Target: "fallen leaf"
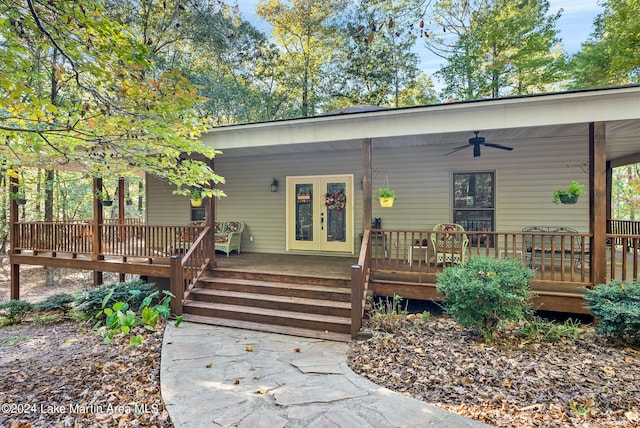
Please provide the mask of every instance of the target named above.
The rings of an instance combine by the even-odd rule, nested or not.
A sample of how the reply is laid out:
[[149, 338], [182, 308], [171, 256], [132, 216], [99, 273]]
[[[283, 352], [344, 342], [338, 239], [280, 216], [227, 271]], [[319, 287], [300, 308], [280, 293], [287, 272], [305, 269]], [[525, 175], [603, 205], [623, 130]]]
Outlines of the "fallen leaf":
[[247, 345], [246, 344], [245, 349], [248, 352], [252, 352], [254, 351], [254, 347], [249, 345]]

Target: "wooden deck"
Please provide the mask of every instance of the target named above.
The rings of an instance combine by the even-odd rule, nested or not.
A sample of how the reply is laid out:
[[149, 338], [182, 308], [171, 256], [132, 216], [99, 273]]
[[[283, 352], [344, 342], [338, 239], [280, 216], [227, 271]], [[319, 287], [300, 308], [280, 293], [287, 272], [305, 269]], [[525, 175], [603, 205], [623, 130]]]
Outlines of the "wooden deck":
[[[229, 257], [216, 257], [218, 269], [222, 270], [272, 274], [313, 276], [348, 280], [351, 276], [351, 266], [357, 263], [357, 259], [349, 257], [292, 255], [248, 253], [233, 254]], [[423, 275], [415, 275], [415, 266], [399, 264], [395, 269], [374, 269], [369, 287], [375, 295], [392, 297], [395, 293], [407, 299], [440, 301], [443, 297], [436, 291], [435, 272], [427, 273]], [[584, 287], [560, 282], [542, 281], [538, 271], [537, 278], [530, 288], [538, 295], [532, 302], [535, 308], [551, 311], [584, 314], [589, 312], [584, 306]]]

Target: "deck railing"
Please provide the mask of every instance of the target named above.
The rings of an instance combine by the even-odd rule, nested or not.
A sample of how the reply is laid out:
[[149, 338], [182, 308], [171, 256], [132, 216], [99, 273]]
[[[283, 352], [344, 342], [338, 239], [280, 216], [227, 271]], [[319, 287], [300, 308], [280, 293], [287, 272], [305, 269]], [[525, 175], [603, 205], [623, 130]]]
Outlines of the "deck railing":
[[[380, 239], [372, 239], [372, 271], [380, 273], [390, 272], [416, 276], [426, 276], [432, 279], [434, 274], [442, 270], [443, 266], [462, 261], [474, 256], [485, 256], [497, 258], [518, 258], [524, 266], [528, 266], [536, 270], [536, 280], [556, 281], [581, 285], [590, 285], [589, 262], [591, 235], [587, 233], [517, 232], [468, 231], [464, 232], [451, 231], [379, 230]], [[463, 250], [459, 245], [445, 246], [436, 251], [433, 241], [439, 242], [444, 235], [451, 235], [453, 243], [465, 241], [469, 244]]]
[[90, 222], [23, 222], [16, 224], [16, 251], [32, 251], [36, 253], [50, 252], [54, 257], [59, 253], [66, 253], [76, 256], [81, 254], [90, 255], [168, 259], [172, 254], [185, 254], [202, 231], [203, 226], [153, 226], [133, 224], [100, 224], [101, 237], [100, 248], [94, 248], [93, 238], [94, 232], [94, 225]]
[[368, 281], [370, 272], [371, 250], [371, 230], [364, 230], [363, 237], [358, 263], [351, 267], [351, 338], [355, 339], [362, 326], [362, 321], [364, 316], [365, 300], [367, 296]]
[[616, 234], [606, 234], [607, 241], [614, 244], [608, 247], [607, 255], [608, 257], [608, 278], [616, 280], [631, 281], [639, 279], [640, 237], [640, 232], [632, 235]]
[[176, 315], [182, 315], [182, 303], [201, 276], [210, 264], [213, 253], [211, 246], [213, 239], [211, 235], [214, 231], [209, 227], [204, 227], [186, 253], [183, 258], [177, 255], [171, 257], [171, 270], [170, 285], [172, 293], [177, 297], [172, 300], [172, 312]]

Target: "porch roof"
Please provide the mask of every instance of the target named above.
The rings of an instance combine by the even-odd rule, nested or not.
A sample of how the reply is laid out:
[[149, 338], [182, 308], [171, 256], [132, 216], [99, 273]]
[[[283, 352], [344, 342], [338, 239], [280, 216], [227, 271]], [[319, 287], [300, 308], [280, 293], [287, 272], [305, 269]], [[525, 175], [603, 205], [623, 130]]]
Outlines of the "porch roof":
[[202, 137], [203, 142], [223, 151], [225, 156], [349, 149], [358, 149], [363, 138], [372, 138], [376, 147], [446, 145], [452, 148], [465, 143], [475, 130], [493, 143], [517, 146], [545, 138], [587, 139], [588, 129], [585, 124], [591, 122], [607, 122], [607, 158], [615, 166], [624, 164], [639, 153], [637, 141], [640, 134], [640, 85], [630, 86], [556, 93], [391, 109], [387, 109], [225, 126], [214, 128]]

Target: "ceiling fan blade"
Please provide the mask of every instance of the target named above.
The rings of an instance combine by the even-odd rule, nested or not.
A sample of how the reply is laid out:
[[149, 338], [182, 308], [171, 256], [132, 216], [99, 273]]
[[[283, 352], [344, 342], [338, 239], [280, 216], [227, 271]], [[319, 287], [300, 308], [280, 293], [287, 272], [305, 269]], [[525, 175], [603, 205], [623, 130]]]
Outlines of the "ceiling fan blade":
[[479, 157], [480, 155], [480, 144], [474, 144], [473, 149], [473, 156], [475, 157]]
[[492, 147], [510, 151], [514, 149], [513, 148], [494, 143], [484, 143], [484, 145], [488, 147]]
[[444, 156], [446, 156], [456, 152], [470, 146], [468, 144], [464, 144], [466, 145], [459, 146], [455, 148], [451, 151], [445, 154]]

